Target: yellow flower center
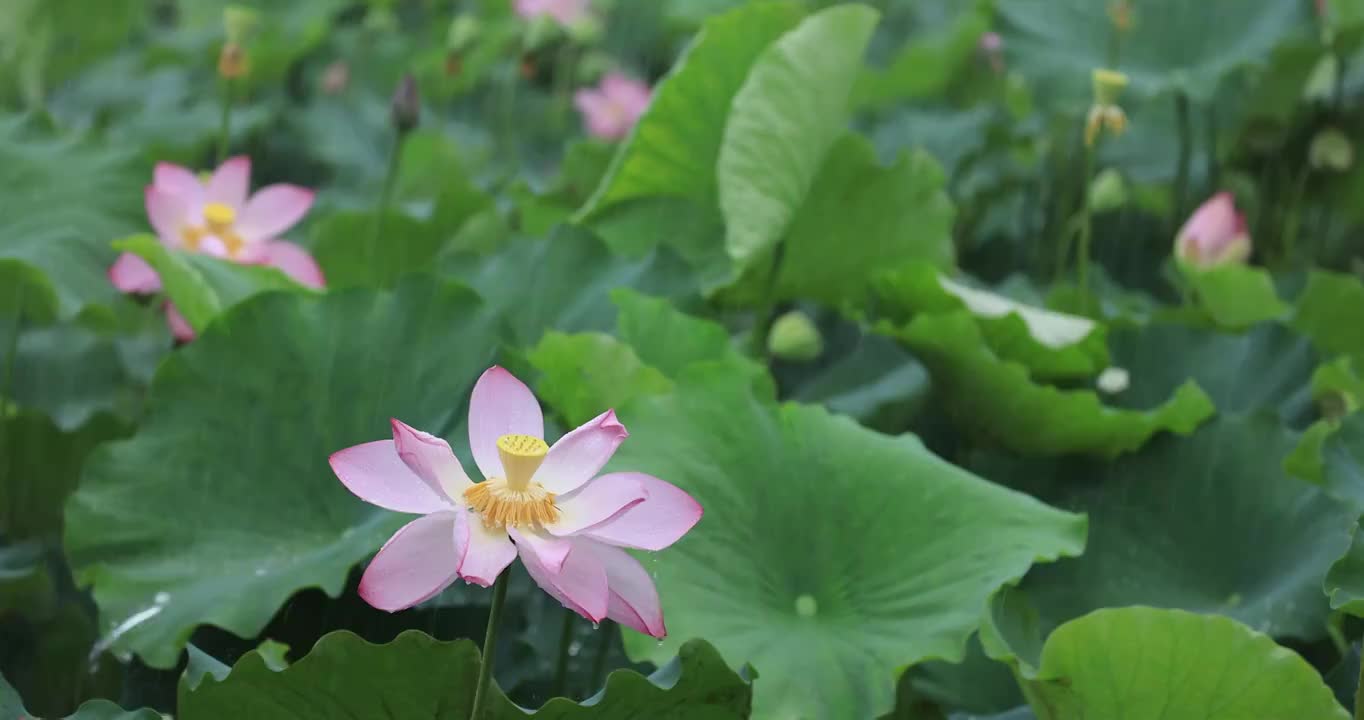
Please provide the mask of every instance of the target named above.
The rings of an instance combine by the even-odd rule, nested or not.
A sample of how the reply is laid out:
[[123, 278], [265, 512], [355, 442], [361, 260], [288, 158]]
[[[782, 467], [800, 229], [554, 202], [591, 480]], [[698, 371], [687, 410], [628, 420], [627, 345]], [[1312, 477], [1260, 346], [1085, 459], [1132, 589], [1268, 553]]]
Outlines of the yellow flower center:
[[223, 244], [229, 257], [236, 257], [246, 244], [234, 228], [236, 213], [232, 207], [222, 203], [207, 203], [203, 209], [204, 226], [188, 225], [182, 231], [182, 236], [187, 247], [192, 250], [200, 250], [200, 245], [204, 237], [211, 235], [218, 238]]
[[486, 527], [524, 527], [549, 524], [559, 520], [559, 511], [554, 502], [555, 495], [531, 479], [550, 449], [543, 439], [528, 435], [511, 434], [501, 436], [497, 442], [497, 448], [506, 476], [489, 478], [466, 489], [464, 495], [470, 509], [478, 513]]

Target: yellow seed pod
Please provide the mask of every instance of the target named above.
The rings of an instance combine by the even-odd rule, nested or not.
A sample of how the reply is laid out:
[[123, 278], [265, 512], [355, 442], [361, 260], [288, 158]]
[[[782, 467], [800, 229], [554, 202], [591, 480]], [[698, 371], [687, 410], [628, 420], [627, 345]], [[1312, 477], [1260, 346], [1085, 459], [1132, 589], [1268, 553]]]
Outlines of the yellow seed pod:
[[1109, 69], [1099, 68], [1092, 71], [1093, 92], [1095, 104], [1106, 106], [1116, 105], [1123, 89], [1129, 84], [1129, 79], [1125, 74]]

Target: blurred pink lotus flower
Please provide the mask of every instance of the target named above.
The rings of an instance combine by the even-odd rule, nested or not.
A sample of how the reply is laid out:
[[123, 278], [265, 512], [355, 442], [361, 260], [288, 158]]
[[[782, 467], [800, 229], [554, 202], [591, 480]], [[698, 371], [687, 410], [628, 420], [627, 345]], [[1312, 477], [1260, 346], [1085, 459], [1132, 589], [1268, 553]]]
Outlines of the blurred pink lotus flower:
[[[314, 191], [285, 183], [268, 186], [249, 196], [250, 159], [241, 155], [227, 160], [204, 182], [187, 168], [168, 163], [157, 163], [152, 184], [145, 188], [145, 204], [149, 220], [162, 242], [170, 248], [208, 254], [246, 264], [263, 264], [277, 267], [298, 282], [314, 288], [325, 285], [322, 271], [311, 256], [301, 246], [275, 238], [298, 222], [312, 206]], [[161, 290], [161, 280], [155, 271], [138, 256], [124, 252], [107, 273], [115, 286], [125, 293], [149, 293]], [[192, 340], [195, 333], [175, 307], [168, 303], [166, 308], [168, 321], [177, 340]]]
[[651, 92], [648, 85], [618, 72], [612, 72], [605, 75], [597, 87], [580, 89], [575, 93], [574, 102], [583, 117], [589, 133], [595, 137], [606, 140], [617, 140], [625, 137], [648, 106], [651, 98]]
[[1237, 210], [1233, 196], [1228, 192], [1221, 192], [1204, 202], [1191, 216], [1178, 233], [1175, 244], [1175, 252], [1178, 259], [1197, 268], [1209, 268], [1231, 263], [1242, 263], [1249, 257], [1251, 250], [1251, 240], [1243, 215]]
[[1003, 54], [1003, 39], [997, 32], [987, 32], [980, 36], [978, 44], [979, 51], [987, 60], [995, 73], [1002, 73], [1004, 69]]
[[544, 440], [541, 408], [530, 390], [506, 370], [495, 365], [483, 374], [472, 391], [469, 413], [469, 437], [473, 458], [485, 480], [472, 483], [446, 441], [392, 419], [393, 439], [362, 444], [333, 453], [329, 461], [338, 478], [354, 494], [369, 503], [394, 511], [422, 515], [399, 530], [381, 549], [363, 574], [359, 595], [377, 609], [393, 612], [412, 607], [436, 595], [459, 577], [487, 588], [518, 555], [537, 584], [567, 608], [597, 623], [606, 617], [657, 638], [667, 635], [658, 594], [649, 572], [623, 548], [657, 551], [674, 544], [700, 520], [703, 509], [684, 491], [660, 479], [639, 472], [598, 473], [629, 433], [610, 410], [561, 437], [551, 448]]
[[591, 0], [515, 0], [515, 9], [518, 15], [526, 20], [533, 20], [542, 16], [549, 16], [553, 18], [561, 25], [565, 27], [574, 26], [590, 18]]

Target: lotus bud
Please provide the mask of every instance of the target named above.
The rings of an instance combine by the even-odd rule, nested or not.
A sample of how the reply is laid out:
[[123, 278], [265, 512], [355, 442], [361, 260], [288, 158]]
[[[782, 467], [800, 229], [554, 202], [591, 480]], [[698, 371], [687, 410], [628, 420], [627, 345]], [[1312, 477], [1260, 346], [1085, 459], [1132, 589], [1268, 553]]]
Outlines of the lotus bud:
[[1235, 263], [1244, 263], [1251, 253], [1252, 245], [1244, 217], [1236, 208], [1233, 196], [1227, 192], [1221, 192], [1206, 201], [1193, 213], [1180, 230], [1175, 241], [1175, 254], [1179, 261], [1195, 268], [1204, 269]]
[[791, 311], [782, 315], [774, 322], [768, 337], [768, 348], [771, 354], [780, 359], [804, 362], [817, 358], [823, 352], [823, 341], [819, 330], [807, 315], [799, 311]]
[[1311, 143], [1309, 150], [1309, 162], [1313, 168], [1330, 170], [1340, 172], [1348, 171], [1353, 166], [1353, 146], [1349, 138], [1337, 128], [1325, 128], [1317, 133]]
[[391, 122], [400, 135], [405, 134], [417, 126], [420, 115], [420, 99], [416, 82], [413, 76], [409, 73], [403, 76], [392, 98], [390, 112]]

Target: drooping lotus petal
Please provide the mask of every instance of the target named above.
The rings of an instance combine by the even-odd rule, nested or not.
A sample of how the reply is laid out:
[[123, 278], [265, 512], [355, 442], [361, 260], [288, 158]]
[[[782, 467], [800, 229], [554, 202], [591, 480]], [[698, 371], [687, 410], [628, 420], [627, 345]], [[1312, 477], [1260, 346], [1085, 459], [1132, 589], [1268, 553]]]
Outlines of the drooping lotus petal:
[[490, 529], [480, 519], [465, 512], [461, 513], [469, 525], [469, 544], [458, 573], [467, 581], [486, 587], [490, 586], [501, 572], [517, 558], [517, 550], [505, 531], [500, 528]]
[[246, 200], [244, 206], [236, 220], [236, 230], [247, 243], [259, 242], [277, 237], [297, 223], [311, 208], [316, 194], [312, 191], [298, 186], [286, 184], [276, 184], [260, 189]]
[[[608, 606], [608, 617], [624, 625], [657, 638], [666, 637], [666, 628], [657, 589], [648, 571], [633, 557], [623, 550], [598, 543], [590, 543], [591, 550], [606, 572], [610, 594]], [[584, 542], [575, 542], [575, 549], [589, 544]]]
[[197, 176], [189, 169], [170, 163], [161, 162], [156, 164], [153, 175], [153, 185], [165, 192], [178, 195], [187, 203], [193, 206], [202, 205], [203, 187]]
[[603, 475], [592, 484], [604, 482], [616, 475], [625, 475], [640, 483], [647, 495], [644, 501], [627, 509], [617, 517], [584, 531], [583, 536], [613, 545], [655, 551], [664, 549], [678, 540], [699, 521], [703, 513], [701, 506], [686, 492], [667, 482], [644, 473], [629, 472]]
[[177, 193], [164, 189], [158, 185], [148, 185], [144, 191], [144, 202], [149, 221], [164, 245], [175, 247], [181, 244], [181, 229], [186, 224], [190, 208], [189, 201]]
[[636, 473], [615, 473], [598, 478], [570, 495], [557, 499], [556, 503], [560, 514], [558, 522], [545, 525], [546, 531], [557, 536], [573, 535], [618, 516], [625, 511], [645, 501], [647, 494]]
[[182, 342], [188, 342], [194, 339], [196, 334], [192, 327], [184, 317], [178, 310], [173, 303], [166, 302], [165, 309], [168, 325], [172, 332], [173, 337]]
[[138, 256], [130, 253], [122, 253], [109, 269], [108, 274], [111, 281], [116, 288], [125, 293], [149, 293], [159, 291], [162, 286], [158, 275], [153, 268]]
[[571, 547], [570, 541], [541, 533], [531, 529], [518, 529], [510, 526], [507, 531], [517, 547], [518, 553], [522, 557], [532, 553], [538, 562], [552, 573], [560, 573]]
[[457, 523], [458, 514], [452, 510], [424, 515], [401, 528], [381, 549], [365, 570], [359, 586], [359, 595], [373, 607], [390, 612], [406, 609], [434, 596], [454, 581], [469, 543], [468, 523]]
[[408, 513], [432, 513], [451, 509], [451, 502], [441, 491], [418, 476], [401, 458], [392, 439], [361, 444], [336, 452], [330, 457], [329, 462], [334, 472], [348, 490], [366, 502], [394, 511]]
[[553, 572], [543, 565], [534, 553], [522, 553], [521, 558], [533, 580], [544, 590], [566, 607], [594, 622], [599, 622], [606, 617], [609, 601], [609, 590], [605, 569], [590, 548], [585, 550], [578, 548], [579, 542], [575, 541], [559, 572]]
[[302, 247], [287, 241], [276, 240], [266, 242], [252, 249], [252, 253], [261, 263], [278, 268], [291, 278], [308, 287], [319, 288], [325, 287], [325, 278], [321, 269], [314, 258]]
[[561, 437], [550, 449], [542, 464], [532, 479], [554, 494], [566, 494], [579, 488], [590, 479], [607, 463], [628, 434], [625, 427], [617, 419], [613, 410], [609, 410]]
[[1244, 218], [1236, 208], [1234, 197], [1228, 192], [1220, 192], [1205, 202], [1191, 215], [1177, 235], [1175, 249], [1177, 257], [1195, 267], [1206, 268], [1224, 264], [1244, 262], [1251, 253], [1251, 241]]
[[249, 190], [250, 160], [248, 156], [236, 156], [225, 161], [216, 169], [206, 184], [205, 203], [220, 203], [240, 212], [244, 208]]
[[433, 435], [415, 429], [395, 418], [391, 422], [395, 450], [403, 463], [435, 492], [450, 498], [461, 496], [465, 489], [472, 484], [446, 441]]
[[504, 476], [504, 470], [496, 446], [499, 437], [511, 433], [543, 438], [543, 415], [538, 402], [529, 388], [503, 368], [495, 365], [483, 373], [472, 391], [468, 418], [471, 450], [477, 465], [485, 478]]

